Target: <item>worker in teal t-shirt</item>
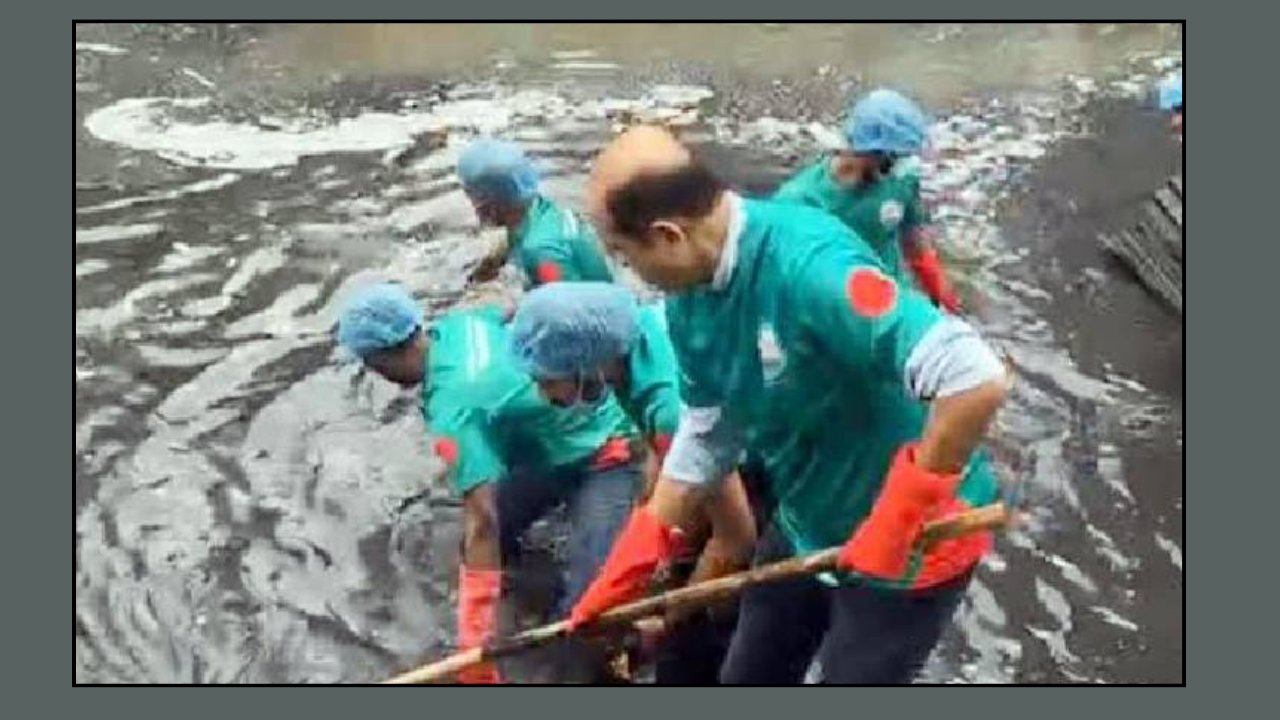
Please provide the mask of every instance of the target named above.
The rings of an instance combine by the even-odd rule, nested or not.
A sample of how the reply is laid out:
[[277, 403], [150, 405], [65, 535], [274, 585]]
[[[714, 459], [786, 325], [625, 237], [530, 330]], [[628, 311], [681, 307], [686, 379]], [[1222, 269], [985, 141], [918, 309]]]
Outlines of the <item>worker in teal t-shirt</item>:
[[[681, 411], [680, 376], [662, 302], [639, 304], [631, 292], [615, 283], [556, 283], [535, 289], [523, 297], [512, 321], [513, 353], [536, 380], [543, 394], [555, 402], [572, 405], [606, 385], [649, 441], [654, 464], [653, 481], [677, 431]], [[689, 547], [699, 550], [696, 563], [676, 568], [679, 582], [697, 583], [739, 570], [749, 562], [757, 534], [753, 506], [759, 507], [764, 501], [759, 492], [750, 492], [732, 467], [705, 508], [705, 518], [686, 540]], [[732, 605], [682, 619], [662, 640], [655, 666], [655, 681], [660, 684], [714, 684], [737, 616]]]
[[744, 591], [738, 626], [720, 678], [727, 683], [778, 684], [800, 682], [816, 654], [826, 683], [907, 683], [935, 646], [992, 539], [990, 531], [973, 533], [915, 552], [915, 545], [928, 519], [994, 501], [999, 487], [978, 445], [1007, 391], [1004, 365], [970, 325], [936, 308], [927, 297], [895, 279], [873, 248], [830, 214], [800, 204], [741, 199], [666, 130], [643, 126], [619, 136], [597, 157], [587, 203], [610, 251], [624, 257], [643, 279], [665, 290], [669, 332], [681, 372], [682, 417], [652, 498], [632, 515], [600, 573], [569, 616], [574, 628], [590, 622], [606, 609], [643, 593], [650, 575], [681, 548], [684, 525], [747, 448], [761, 457], [778, 507], [757, 548], [756, 562], [765, 563], [837, 546], [839, 573]]
[[561, 207], [538, 191], [538, 174], [531, 161], [519, 146], [507, 141], [481, 137], [464, 148], [458, 164], [458, 173], [462, 186], [482, 223], [507, 228], [505, 244], [483, 261], [472, 277], [484, 280], [510, 258], [524, 272], [528, 286], [534, 286], [556, 281], [612, 281], [612, 273], [590, 225], [574, 213]]
[[[554, 406], [543, 398], [531, 377], [519, 367], [509, 352], [510, 340], [502, 307], [490, 306], [448, 312], [427, 324], [417, 303], [397, 284], [376, 284], [361, 289], [346, 306], [339, 321], [338, 340], [368, 367], [395, 384], [422, 387], [422, 407], [435, 454], [445, 462], [451, 488], [464, 499], [464, 536], [458, 607], [459, 646], [476, 647], [495, 636], [502, 567], [518, 554], [521, 534], [532, 522], [560, 503], [568, 506], [570, 527], [567, 576], [561, 607], [570, 607], [597, 571], [640, 491], [640, 467], [632, 446], [639, 438], [624, 410], [610, 398], [579, 411]], [[497, 669], [484, 664], [459, 676], [465, 682], [499, 682]]]

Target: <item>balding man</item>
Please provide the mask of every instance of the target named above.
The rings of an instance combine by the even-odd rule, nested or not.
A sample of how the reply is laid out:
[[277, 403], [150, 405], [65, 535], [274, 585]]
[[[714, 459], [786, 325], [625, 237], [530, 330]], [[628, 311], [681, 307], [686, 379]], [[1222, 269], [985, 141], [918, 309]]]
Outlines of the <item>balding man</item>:
[[570, 614], [577, 627], [609, 607], [642, 594], [654, 572], [680, 550], [683, 525], [748, 447], [761, 458], [778, 505], [773, 521], [756, 549], [759, 564], [842, 544], [839, 574], [749, 589], [742, 598], [738, 628], [720, 677], [726, 683], [799, 683], [816, 654], [830, 683], [896, 683], [909, 681], [937, 642], [992, 538], [988, 531], [940, 543], [921, 556], [913, 547], [927, 519], [993, 501], [998, 484], [977, 446], [1006, 394], [1006, 374], [996, 355], [969, 325], [938, 310], [925, 296], [895, 281], [872, 248], [838, 220], [815, 208], [739, 198], [665, 130], [643, 126], [619, 136], [597, 157], [587, 197], [596, 226], [610, 251], [623, 257], [644, 279], [667, 290], [668, 326], [682, 373], [683, 414], [652, 499], [633, 514], [600, 574]]

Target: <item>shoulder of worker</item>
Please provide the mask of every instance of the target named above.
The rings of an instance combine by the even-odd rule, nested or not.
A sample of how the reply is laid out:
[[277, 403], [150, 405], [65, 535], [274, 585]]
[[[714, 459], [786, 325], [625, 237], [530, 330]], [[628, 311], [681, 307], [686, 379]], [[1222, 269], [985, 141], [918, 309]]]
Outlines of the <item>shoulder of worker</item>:
[[532, 203], [530, 210], [533, 215], [522, 243], [529, 246], [570, 240], [591, 232], [590, 225], [575, 212], [540, 194]]
[[875, 262], [876, 253], [853, 229], [826, 210], [816, 207], [773, 200], [757, 200], [747, 199], [744, 204], [747, 214], [746, 226], [749, 233], [767, 239], [770, 253], [783, 260], [790, 260], [824, 254], [836, 251], [865, 258], [868, 262]]
[[772, 196], [775, 200], [802, 201], [810, 198], [821, 186], [827, 172], [827, 164], [830, 158], [826, 153], [810, 160], [782, 183]]
[[532, 381], [517, 365], [508, 348], [509, 331], [504, 321], [502, 308], [496, 304], [449, 311], [431, 325], [431, 345], [428, 355], [428, 370], [423, 390], [424, 399], [429, 409], [432, 404], [481, 409], [492, 409], [501, 405], [517, 394]]

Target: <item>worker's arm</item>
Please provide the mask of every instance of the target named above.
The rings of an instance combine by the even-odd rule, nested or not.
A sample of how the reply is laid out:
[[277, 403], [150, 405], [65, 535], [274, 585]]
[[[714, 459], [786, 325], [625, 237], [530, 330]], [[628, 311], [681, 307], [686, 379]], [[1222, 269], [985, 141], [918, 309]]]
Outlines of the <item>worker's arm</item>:
[[[496, 635], [502, 577], [495, 479], [505, 474], [505, 468], [488, 436], [484, 413], [465, 404], [466, 388], [449, 388], [433, 395], [430, 404], [434, 406], [434, 413], [429, 412], [435, 437], [432, 442], [435, 454], [444, 462], [452, 489], [463, 497], [464, 522], [457, 611], [457, 634], [459, 647], [465, 649], [481, 646]], [[484, 663], [459, 674], [459, 681], [466, 683], [498, 683], [501, 679], [494, 664]]]
[[478, 486], [465, 494], [463, 500], [464, 525], [463, 540], [463, 563], [470, 569], [501, 570], [499, 535], [495, 487], [495, 483], [489, 482]]
[[559, 281], [579, 281], [583, 280], [573, 257], [570, 239], [557, 236], [527, 239], [523, 242], [522, 259], [525, 264], [525, 271], [532, 285], [536, 286]]
[[940, 312], [919, 293], [900, 286], [873, 262], [853, 255], [817, 266], [797, 288], [814, 336], [848, 372], [899, 378], [908, 393], [931, 405], [929, 418], [920, 438], [903, 446], [893, 458], [872, 511], [857, 527], [840, 558], [843, 566], [881, 577], [900, 577], [905, 571], [911, 549], [930, 511], [951, 500], [970, 457], [1007, 392], [1005, 368], [993, 351], [971, 326], [958, 318]]
[[757, 525], [742, 481], [736, 470], [717, 487], [712, 497], [708, 498], [704, 506], [711, 529], [711, 534], [687, 583], [691, 584], [723, 576], [742, 569], [750, 562], [757, 537]]
[[947, 276], [945, 268], [931, 239], [935, 229], [930, 215], [921, 198], [918, 177], [909, 179], [912, 185], [912, 198], [905, 209], [902, 223], [901, 240], [903, 255], [921, 287], [934, 303], [951, 312], [958, 312], [962, 306]]
[[923, 469], [940, 473], [959, 473], [986, 434], [991, 421], [1004, 401], [1007, 391], [1004, 377], [983, 382], [975, 387], [951, 396], [934, 400], [931, 406], [931, 415], [916, 449], [916, 464]]
[[494, 279], [508, 259], [509, 251], [509, 242], [507, 238], [503, 237], [498, 240], [497, 244], [476, 266], [469, 275], [469, 281], [475, 283], [487, 282]]
[[[608, 608], [642, 595], [657, 569], [680, 554], [684, 548], [684, 537], [706, 510], [706, 503], [718, 490], [723, 480], [733, 472], [742, 450], [741, 432], [717, 406], [683, 407], [676, 432], [651, 498], [635, 511], [616, 541], [604, 566], [572, 611], [570, 621], [575, 625], [589, 621]], [[705, 401], [713, 394], [694, 392], [693, 396]]]

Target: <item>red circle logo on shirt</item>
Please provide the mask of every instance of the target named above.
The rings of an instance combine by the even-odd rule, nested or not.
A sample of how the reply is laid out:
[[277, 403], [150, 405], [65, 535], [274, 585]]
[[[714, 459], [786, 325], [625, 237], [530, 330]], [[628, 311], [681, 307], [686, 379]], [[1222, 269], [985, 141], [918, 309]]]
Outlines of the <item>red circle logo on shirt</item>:
[[895, 282], [878, 269], [871, 267], [858, 267], [850, 273], [846, 282], [846, 292], [850, 304], [856, 313], [865, 317], [874, 318], [883, 315], [893, 308], [896, 302], [898, 290]]
[[548, 283], [560, 281], [563, 277], [563, 273], [561, 268], [555, 261], [545, 260], [538, 263], [536, 267], [536, 273], [538, 281], [542, 283]]
[[432, 446], [434, 453], [450, 466], [456, 463], [458, 458], [458, 447], [457, 443], [453, 438], [446, 436], [440, 436], [435, 439]]

